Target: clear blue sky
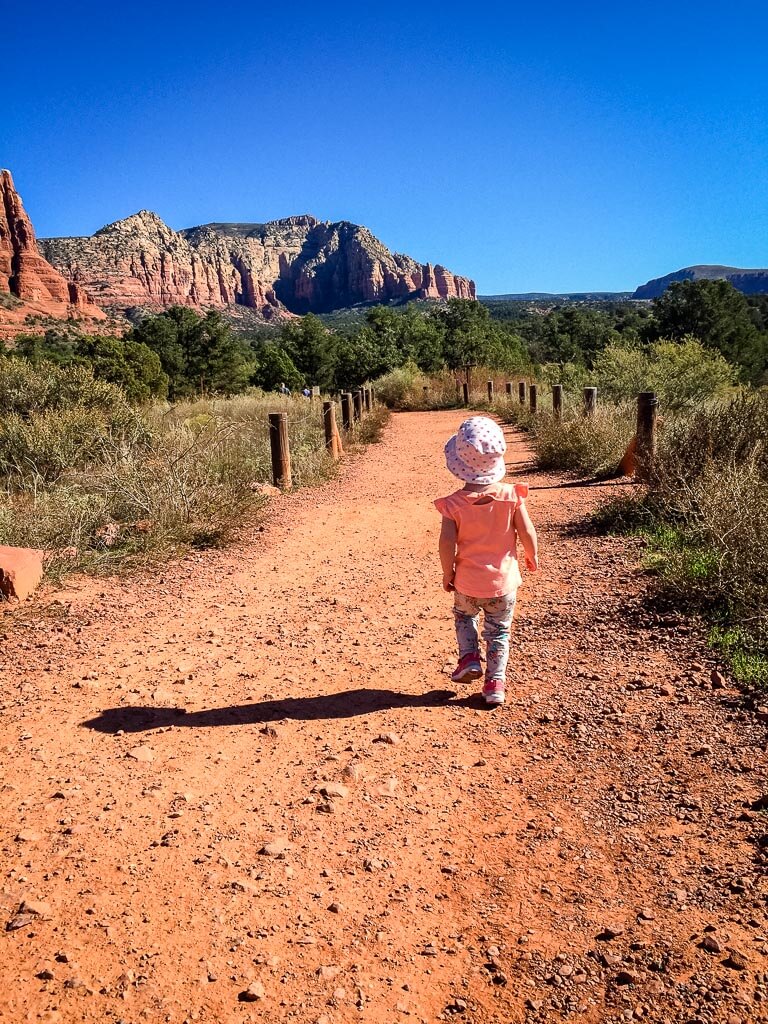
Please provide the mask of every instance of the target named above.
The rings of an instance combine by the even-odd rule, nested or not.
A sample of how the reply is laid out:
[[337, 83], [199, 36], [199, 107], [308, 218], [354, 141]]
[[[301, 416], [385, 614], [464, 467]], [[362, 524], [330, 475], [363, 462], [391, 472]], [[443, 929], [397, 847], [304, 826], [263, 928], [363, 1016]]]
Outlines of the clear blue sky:
[[0, 121], [0, 166], [10, 167], [39, 235], [88, 234], [143, 207], [153, 210], [175, 229], [214, 220], [260, 221], [303, 212], [366, 224], [388, 247], [474, 277], [481, 293], [634, 288], [638, 283], [695, 262], [768, 267], [768, 5], [761, 2], [531, 3], [287, 3], [49, 3], [5, 5], [3, 20], [4, 105]]

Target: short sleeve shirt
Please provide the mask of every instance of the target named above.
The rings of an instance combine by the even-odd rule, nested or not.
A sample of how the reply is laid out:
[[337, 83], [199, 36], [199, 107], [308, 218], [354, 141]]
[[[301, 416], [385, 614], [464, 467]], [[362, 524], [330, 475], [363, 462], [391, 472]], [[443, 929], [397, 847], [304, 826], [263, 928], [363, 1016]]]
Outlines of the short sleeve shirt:
[[528, 496], [527, 484], [503, 484], [489, 492], [476, 492], [460, 490], [446, 497], [435, 500], [434, 504], [441, 515], [454, 521], [457, 529], [457, 546], [454, 583], [456, 590], [468, 596], [482, 598], [496, 597], [514, 592], [522, 581], [517, 559], [517, 545], [513, 519], [518, 505]]

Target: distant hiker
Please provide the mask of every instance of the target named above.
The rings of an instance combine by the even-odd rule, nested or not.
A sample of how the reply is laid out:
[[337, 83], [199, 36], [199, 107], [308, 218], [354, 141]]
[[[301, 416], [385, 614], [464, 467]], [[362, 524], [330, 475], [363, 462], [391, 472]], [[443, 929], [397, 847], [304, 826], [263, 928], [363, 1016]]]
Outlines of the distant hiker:
[[289, 396], [291, 395], [290, 389], [286, 386], [284, 382], [281, 382], [279, 386], [279, 392], [284, 395]]
[[302, 391], [302, 395], [306, 398], [311, 398], [311, 393], [310, 389], [305, 387]]
[[443, 517], [439, 545], [444, 591], [454, 592], [454, 615], [459, 655], [458, 665], [450, 677], [453, 682], [469, 682], [483, 675], [478, 632], [479, 610], [484, 612], [483, 636], [487, 646], [487, 662], [482, 695], [487, 705], [504, 704], [510, 628], [521, 577], [517, 559], [517, 540], [522, 543], [527, 569], [538, 570], [537, 536], [524, 502], [528, 492], [527, 484], [501, 483], [506, 471], [504, 456], [506, 445], [500, 426], [488, 417], [476, 416], [464, 421], [445, 445], [446, 465], [453, 475], [465, 482], [463, 488], [446, 497], [435, 500], [434, 504]]

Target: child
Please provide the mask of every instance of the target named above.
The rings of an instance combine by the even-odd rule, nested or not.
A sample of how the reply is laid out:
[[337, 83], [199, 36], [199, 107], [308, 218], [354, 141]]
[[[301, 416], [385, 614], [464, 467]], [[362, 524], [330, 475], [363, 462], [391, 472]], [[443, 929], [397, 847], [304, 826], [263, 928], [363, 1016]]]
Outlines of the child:
[[478, 618], [481, 608], [484, 613], [483, 635], [487, 645], [487, 664], [482, 695], [487, 705], [504, 704], [506, 668], [509, 654], [509, 635], [518, 586], [521, 580], [517, 559], [517, 538], [522, 544], [529, 571], [538, 570], [537, 536], [524, 504], [528, 491], [527, 484], [501, 484], [506, 472], [504, 457], [506, 445], [500, 426], [487, 417], [476, 416], [464, 421], [444, 447], [448, 470], [465, 483], [463, 488], [433, 502], [443, 517], [439, 545], [444, 590], [454, 593], [454, 613], [460, 661], [451, 676], [453, 682], [468, 682], [483, 676], [479, 649]]

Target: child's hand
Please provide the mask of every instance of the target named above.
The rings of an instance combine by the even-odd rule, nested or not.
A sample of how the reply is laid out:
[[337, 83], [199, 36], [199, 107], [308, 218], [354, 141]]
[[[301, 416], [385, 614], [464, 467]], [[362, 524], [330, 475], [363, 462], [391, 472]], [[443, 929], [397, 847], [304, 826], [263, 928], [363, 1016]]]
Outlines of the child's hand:
[[449, 576], [444, 576], [442, 584], [444, 590], [449, 593], [454, 591], [455, 587], [453, 581], [453, 575]]
[[539, 567], [538, 560], [538, 556], [531, 557], [527, 555], [525, 559], [527, 569], [532, 572], [536, 572]]

